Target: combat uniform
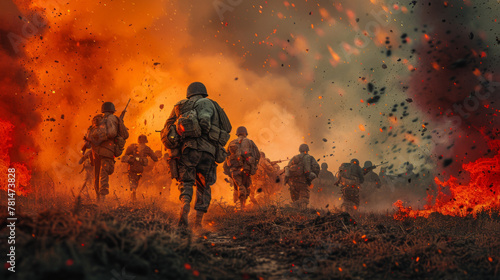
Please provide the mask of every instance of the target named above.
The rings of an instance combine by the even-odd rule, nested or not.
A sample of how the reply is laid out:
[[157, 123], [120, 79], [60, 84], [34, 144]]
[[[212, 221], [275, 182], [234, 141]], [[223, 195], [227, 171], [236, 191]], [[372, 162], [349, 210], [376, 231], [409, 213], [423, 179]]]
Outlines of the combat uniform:
[[144, 171], [144, 168], [147, 164], [147, 157], [150, 157], [153, 161], [157, 162], [158, 158], [150, 147], [146, 145], [147, 139], [145, 135], [141, 135], [139, 138], [139, 144], [131, 144], [126, 150], [125, 155], [121, 160], [129, 164], [128, 172], [128, 176], [130, 185], [130, 189], [132, 193], [131, 197], [134, 201], [136, 198], [136, 193], [139, 183]]
[[[175, 105], [169, 117], [166, 122], [164, 130], [169, 131], [173, 126], [181, 138], [180, 148], [176, 149], [170, 149], [170, 158], [175, 158], [177, 164], [180, 195], [180, 199], [183, 205], [181, 209], [181, 216], [179, 222], [179, 226], [188, 226], [187, 217], [190, 210], [190, 205], [193, 195], [193, 186], [196, 185], [196, 199], [194, 208], [197, 212], [195, 227], [201, 226], [201, 221], [203, 214], [207, 212], [211, 199], [211, 187], [216, 181], [216, 162], [215, 162], [219, 147], [217, 141], [221, 131], [220, 127], [219, 114], [212, 100], [205, 97], [208, 96], [205, 86], [202, 83], [196, 82], [189, 85], [187, 92], [187, 99], [182, 100]], [[182, 115], [195, 111], [197, 120], [201, 132], [199, 137], [188, 137], [182, 136], [186, 128], [178, 126], [174, 126]], [[213, 136], [215, 131], [217, 135]]]
[[302, 144], [299, 148], [300, 153], [292, 158], [285, 169], [285, 183], [289, 184], [292, 202], [300, 208], [305, 208], [309, 204], [310, 192], [310, 187], [314, 179], [316, 179], [319, 173], [320, 169], [319, 165], [312, 155], [308, 155], [309, 148], [306, 144]]
[[362, 168], [359, 165], [359, 161], [353, 159], [350, 164], [342, 164], [339, 171], [339, 181], [341, 185], [342, 190], [343, 202], [341, 206], [342, 210], [358, 209], [360, 200], [359, 195], [360, 184], [364, 183], [364, 177]]
[[256, 174], [260, 158], [260, 153], [254, 142], [246, 137], [247, 133], [246, 128], [240, 126], [237, 130], [238, 138], [231, 141], [228, 147], [230, 153], [224, 164], [224, 172], [231, 177], [234, 183], [235, 192], [237, 192], [241, 207], [241, 209], [244, 209], [246, 201], [250, 194], [250, 188], [252, 183], [251, 176]]
[[328, 163], [321, 163], [321, 170], [319, 173], [318, 178], [313, 181], [313, 193], [311, 196], [312, 203], [317, 203], [322, 206], [327, 205], [332, 197], [333, 197], [335, 178], [334, 174], [328, 170]]
[[123, 151], [123, 146], [128, 136], [128, 132], [121, 119], [114, 115], [115, 109], [114, 104], [110, 102], [104, 102], [100, 110], [104, 114], [97, 115], [92, 119], [93, 125], [88, 130], [85, 137], [86, 143], [82, 151], [84, 152], [88, 147], [92, 147], [92, 154], [95, 174], [94, 181], [94, 186], [99, 200], [104, 198], [109, 192], [109, 176], [114, 173], [115, 156], [119, 156]]

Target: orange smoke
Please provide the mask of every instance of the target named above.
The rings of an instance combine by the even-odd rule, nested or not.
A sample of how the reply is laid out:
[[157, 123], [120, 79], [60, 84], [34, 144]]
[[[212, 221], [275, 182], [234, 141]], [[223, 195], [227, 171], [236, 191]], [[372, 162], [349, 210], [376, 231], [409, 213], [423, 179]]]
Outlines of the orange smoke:
[[[414, 210], [410, 207], [405, 207], [402, 201], [398, 200], [394, 205], [399, 211], [393, 216], [396, 219], [423, 217], [428, 217], [431, 213], [436, 212], [446, 215], [463, 217], [469, 215], [476, 217], [479, 212], [486, 211], [496, 210], [500, 209], [500, 153], [498, 153], [492, 158], [481, 158], [475, 161], [463, 165], [463, 169], [468, 172], [470, 176], [470, 180], [468, 184], [463, 185], [458, 182], [457, 178], [451, 176], [449, 180], [442, 182], [436, 177], [435, 181], [438, 186], [438, 193], [433, 204], [433, 197], [430, 193], [427, 198], [428, 202], [424, 210]], [[498, 152], [500, 148], [500, 140], [492, 140], [489, 144], [490, 148]], [[444, 187], [449, 189], [449, 194], [443, 192]]]

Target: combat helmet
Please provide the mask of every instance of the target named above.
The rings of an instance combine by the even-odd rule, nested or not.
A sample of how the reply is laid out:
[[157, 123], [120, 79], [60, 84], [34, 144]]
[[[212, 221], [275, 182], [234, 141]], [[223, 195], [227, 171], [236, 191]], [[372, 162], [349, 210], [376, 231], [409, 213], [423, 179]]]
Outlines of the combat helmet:
[[328, 169], [328, 164], [325, 162], [321, 164], [321, 169], [325, 169], [324, 170]]
[[306, 144], [301, 144], [299, 147], [299, 152], [301, 153], [310, 151], [309, 150], [309, 146]]
[[102, 113], [109, 112], [114, 113], [116, 110], [114, 104], [111, 102], [104, 102], [101, 107], [101, 111]]
[[139, 136], [138, 139], [138, 143], [148, 143], [148, 140], [146, 135], [143, 134]]
[[349, 162], [352, 164], [355, 164], [359, 166], [359, 160], [355, 159], [353, 159]]
[[189, 98], [196, 95], [201, 95], [204, 97], [208, 96], [207, 90], [204, 84], [200, 82], [194, 82], [190, 84], [187, 89], [187, 98]]
[[372, 162], [370, 161], [365, 161], [364, 166], [364, 168], [368, 168], [373, 166]]
[[248, 135], [248, 133], [246, 127], [242, 126], [238, 127], [236, 131], [236, 135], [238, 136], [243, 134]]

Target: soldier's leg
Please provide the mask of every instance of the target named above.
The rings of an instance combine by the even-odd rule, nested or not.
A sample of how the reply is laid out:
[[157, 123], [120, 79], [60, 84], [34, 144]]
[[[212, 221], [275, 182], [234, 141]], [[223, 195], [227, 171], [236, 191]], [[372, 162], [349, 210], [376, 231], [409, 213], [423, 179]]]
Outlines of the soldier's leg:
[[136, 192], [138, 187], [140, 176], [139, 174], [131, 172], [128, 173], [131, 195], [131, 199], [135, 201], [136, 199]]
[[101, 158], [100, 182], [100, 186], [99, 193], [101, 197], [104, 197], [109, 194], [109, 177], [114, 171], [114, 159], [110, 158]]
[[179, 174], [179, 178], [180, 182], [179, 187], [180, 194], [179, 198], [182, 204], [181, 209], [179, 222], [178, 226], [188, 226], [188, 215], [190, 211], [190, 203], [192, 199], [193, 195], [193, 187], [195, 183], [196, 179], [196, 167], [201, 157], [201, 153], [193, 149], [186, 148], [182, 154], [180, 159], [178, 163]]
[[291, 181], [287, 184], [289, 184], [290, 189], [290, 194], [292, 202], [294, 202], [298, 201], [299, 197], [299, 193], [297, 189], [297, 184], [294, 182]]
[[97, 200], [101, 199], [100, 198], [99, 191], [100, 179], [101, 165], [101, 161], [100, 157], [96, 156], [94, 163], [94, 188], [96, 195]]
[[242, 209], [245, 207], [246, 201], [249, 196], [250, 196], [251, 189], [251, 178], [249, 173], [244, 173], [243, 176], [243, 185], [245, 189], [245, 196], [242, 202]]
[[308, 185], [305, 183], [301, 183], [301, 186], [299, 192], [299, 196], [300, 196], [299, 200], [299, 204], [300, 208], [306, 208], [309, 203], [310, 194], [310, 190]]
[[211, 201], [211, 185], [215, 184], [216, 178], [216, 169], [215, 158], [211, 154], [203, 152], [199, 163], [196, 169], [197, 169], [196, 185], [197, 187], [196, 194], [197, 194], [195, 203], [196, 217], [194, 226], [198, 228], [201, 227], [203, 216], [207, 211]]

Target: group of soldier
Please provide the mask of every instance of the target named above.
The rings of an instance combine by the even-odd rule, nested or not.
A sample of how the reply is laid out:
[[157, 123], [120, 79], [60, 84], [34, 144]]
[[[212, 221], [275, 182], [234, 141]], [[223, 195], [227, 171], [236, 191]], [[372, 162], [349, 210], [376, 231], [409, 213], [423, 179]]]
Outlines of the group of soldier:
[[367, 161], [362, 169], [357, 158], [342, 164], [336, 176], [328, 170], [326, 162], [320, 167], [317, 161], [309, 152], [309, 146], [305, 144], [300, 145], [298, 154], [292, 158], [282, 172], [276, 162], [271, 162], [249, 137], [248, 131], [244, 126], [238, 127], [236, 131], [237, 138], [229, 142], [230, 134], [232, 128], [229, 120], [223, 109], [214, 101], [208, 98], [206, 87], [200, 81], [188, 85], [186, 98], [178, 102], [174, 107], [161, 132], [161, 140], [167, 152], [163, 158], [161, 151], [154, 152], [147, 144], [149, 139], [144, 135], [139, 136], [137, 144], [129, 145], [125, 151], [125, 142], [129, 135], [123, 120], [126, 108], [119, 117], [113, 115], [116, 111], [112, 102], [103, 103], [100, 114], [94, 117], [85, 137], [86, 144], [82, 150], [83, 156], [81, 162], [87, 171], [85, 185], [91, 185], [92, 180], [99, 201], [104, 201], [109, 192], [109, 176], [114, 172], [115, 158], [121, 157], [121, 162], [128, 165], [128, 176], [132, 199], [136, 200], [136, 193], [149, 157], [154, 163], [154, 177], [164, 180], [155, 183], [160, 185], [172, 183], [163, 179], [167, 173], [178, 182], [181, 206], [178, 225], [187, 228], [191, 202], [194, 197], [196, 211], [194, 227], [201, 227], [202, 220], [209, 207], [211, 200], [211, 187], [216, 181], [216, 170], [217, 164], [223, 163], [224, 174], [228, 176], [227, 181], [234, 187], [234, 199], [240, 209], [244, 210], [248, 199], [257, 205], [256, 192], [263, 192], [265, 197], [270, 197], [280, 190], [279, 176], [284, 173], [284, 181], [289, 187], [292, 204], [297, 207], [304, 208], [308, 206], [311, 192], [332, 193], [334, 184], [340, 187], [343, 199], [342, 208], [346, 210], [359, 208], [361, 184], [365, 184], [367, 188], [379, 188], [383, 181], [373, 172], [374, 166]]

